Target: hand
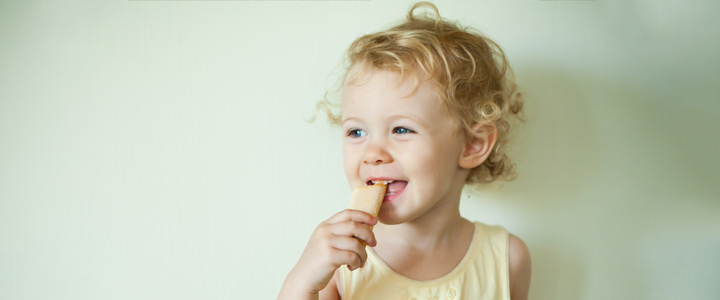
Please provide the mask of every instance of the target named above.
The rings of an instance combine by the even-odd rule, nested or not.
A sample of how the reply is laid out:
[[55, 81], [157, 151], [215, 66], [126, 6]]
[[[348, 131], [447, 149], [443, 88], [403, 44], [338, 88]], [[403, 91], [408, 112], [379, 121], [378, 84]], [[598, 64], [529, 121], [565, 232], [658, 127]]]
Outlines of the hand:
[[373, 247], [377, 244], [371, 228], [378, 220], [371, 215], [361, 211], [346, 209], [334, 215], [319, 225], [313, 233], [300, 259], [288, 276], [282, 290], [291, 289], [303, 294], [316, 294], [327, 286], [335, 271], [342, 265], [347, 265], [350, 270], [354, 270], [363, 266], [367, 258], [365, 244]]

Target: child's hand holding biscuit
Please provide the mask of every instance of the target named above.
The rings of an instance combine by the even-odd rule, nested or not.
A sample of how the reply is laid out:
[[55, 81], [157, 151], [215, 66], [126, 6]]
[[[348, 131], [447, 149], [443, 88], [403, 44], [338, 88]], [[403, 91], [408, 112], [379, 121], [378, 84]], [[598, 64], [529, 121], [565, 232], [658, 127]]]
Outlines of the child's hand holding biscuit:
[[385, 182], [371, 186], [355, 187], [348, 209], [341, 211], [319, 225], [313, 233], [300, 259], [288, 276], [284, 284], [283, 291], [293, 291], [295, 297], [302, 295], [316, 295], [327, 286], [336, 270], [343, 265], [347, 265], [350, 270], [358, 269], [363, 266], [367, 258], [366, 245], [373, 247], [377, 244], [371, 227], [377, 223], [377, 215], [383, 200], [386, 188]]
[[377, 219], [366, 213], [356, 210], [346, 209], [336, 214], [319, 225], [313, 233], [300, 259], [287, 278], [285, 285], [291, 285], [296, 297], [301, 294], [313, 295], [325, 288], [331, 279], [336, 269], [343, 265], [347, 265], [350, 270], [360, 268], [365, 262], [367, 255], [364, 245], [376, 246], [376, 241], [371, 227], [377, 223]]

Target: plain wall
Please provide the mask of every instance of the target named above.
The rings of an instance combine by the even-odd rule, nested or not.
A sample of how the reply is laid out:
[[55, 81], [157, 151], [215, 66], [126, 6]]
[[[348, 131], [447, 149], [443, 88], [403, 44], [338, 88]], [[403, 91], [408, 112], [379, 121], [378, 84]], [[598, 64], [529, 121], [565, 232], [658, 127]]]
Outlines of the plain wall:
[[[355, 37], [388, 27], [404, 17], [411, 1], [0, 1], [0, 299], [273, 299], [316, 225], [345, 207], [351, 193], [342, 169], [341, 132], [322, 119], [308, 124], [316, 103], [337, 80], [344, 51]], [[511, 154], [520, 172], [517, 180], [464, 194], [461, 209], [466, 218], [504, 226], [527, 242], [533, 258], [532, 299], [720, 299], [720, 141], [718, 137], [720, 106], [720, 23], [716, 16], [719, 6], [712, 1], [436, 1], [442, 15], [478, 29], [495, 39], [506, 51], [526, 99], [526, 122], [518, 132]]]

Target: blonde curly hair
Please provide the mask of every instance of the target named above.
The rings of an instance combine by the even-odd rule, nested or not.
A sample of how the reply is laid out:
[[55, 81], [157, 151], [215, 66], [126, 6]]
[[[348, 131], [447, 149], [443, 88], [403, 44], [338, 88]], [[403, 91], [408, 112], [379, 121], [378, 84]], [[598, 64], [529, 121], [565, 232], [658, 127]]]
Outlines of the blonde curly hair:
[[[509, 139], [509, 134], [516, 121], [524, 121], [520, 115], [523, 107], [522, 94], [518, 92], [512, 71], [502, 49], [493, 41], [477, 32], [441, 18], [436, 6], [428, 2], [419, 2], [412, 6], [404, 22], [387, 30], [359, 37], [350, 46], [347, 55], [347, 64], [341, 85], [349, 79], [358, 78], [370, 70], [385, 70], [398, 72], [403, 76], [407, 74], [425, 74], [436, 83], [438, 96], [447, 110], [459, 123], [466, 138], [471, 138], [473, 126], [481, 122], [493, 121], [497, 128], [497, 141], [488, 158], [481, 164], [470, 171], [466, 183], [471, 184], [489, 183], [499, 179], [510, 181], [516, 177], [515, 166], [507, 155], [505, 147]], [[341, 122], [341, 112], [332, 111], [340, 105], [328, 99], [327, 92], [325, 98], [318, 103], [316, 112], [325, 111], [331, 123], [338, 126]], [[415, 16], [414, 11], [421, 7], [425, 7], [433, 11], [434, 15]]]

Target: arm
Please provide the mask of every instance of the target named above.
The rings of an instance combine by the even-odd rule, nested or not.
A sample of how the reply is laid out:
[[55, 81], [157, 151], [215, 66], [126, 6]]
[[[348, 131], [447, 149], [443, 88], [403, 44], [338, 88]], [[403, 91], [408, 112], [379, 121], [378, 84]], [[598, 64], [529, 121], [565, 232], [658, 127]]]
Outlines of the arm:
[[305, 290], [301, 283], [295, 280], [293, 274], [295, 270], [293, 269], [288, 276], [282, 285], [278, 300], [285, 299], [293, 299], [314, 300], [318, 300], [318, 293], [304, 292]]
[[340, 300], [341, 296], [339, 291], [340, 289], [340, 272], [338, 268], [335, 272], [333, 277], [326, 287], [326, 288], [320, 291], [319, 298], [321, 300]]
[[300, 299], [321, 300], [339, 300], [341, 299], [338, 288], [339, 284], [339, 272], [340, 271], [336, 270], [335, 274], [325, 288], [318, 293], [307, 295], [306, 298], [304, 293], [296, 294], [294, 293], [303, 289], [294, 287], [292, 285], [296, 283], [290, 282], [291, 275], [289, 276], [284, 283], [279, 296], [278, 299], [299, 299], [298, 296], [303, 297]]
[[509, 234], [509, 273], [510, 295], [512, 300], [527, 300], [529, 290], [531, 274], [531, 262], [529, 250], [523, 241], [515, 235]]

